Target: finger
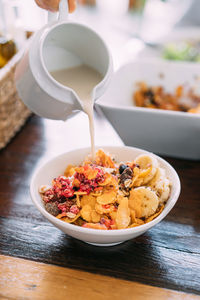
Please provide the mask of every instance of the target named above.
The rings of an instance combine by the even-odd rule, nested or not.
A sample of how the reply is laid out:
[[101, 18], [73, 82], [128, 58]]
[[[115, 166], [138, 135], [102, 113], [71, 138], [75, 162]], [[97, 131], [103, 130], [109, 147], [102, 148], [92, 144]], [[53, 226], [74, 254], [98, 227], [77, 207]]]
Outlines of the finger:
[[58, 10], [60, 0], [35, 0], [38, 6], [44, 9], [54, 12]]
[[40, 7], [44, 9], [45, 7], [44, 3], [39, 0], [35, 0], [36, 4]]
[[69, 4], [69, 12], [72, 13], [76, 8], [76, 0], [68, 0]]
[[[44, 9], [54, 12], [58, 11], [59, 7], [59, 4], [60, 0], [35, 0], [38, 6]], [[69, 6], [69, 11], [70, 13], [74, 11], [76, 7], [76, 0], [68, 0]]]

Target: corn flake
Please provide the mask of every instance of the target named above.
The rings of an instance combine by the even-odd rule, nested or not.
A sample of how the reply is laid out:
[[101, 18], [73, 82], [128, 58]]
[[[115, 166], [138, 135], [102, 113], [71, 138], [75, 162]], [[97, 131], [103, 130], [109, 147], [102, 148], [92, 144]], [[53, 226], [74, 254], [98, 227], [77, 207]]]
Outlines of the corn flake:
[[94, 209], [96, 202], [96, 197], [95, 197], [91, 195], [83, 195], [81, 199], [81, 207], [85, 207], [83, 206], [88, 205], [93, 209]]
[[100, 165], [107, 168], [114, 168], [115, 166], [115, 165], [110, 156], [106, 154], [103, 150], [102, 151], [101, 149], [97, 151], [96, 156], [96, 161], [97, 165]]
[[104, 205], [114, 203], [116, 201], [116, 197], [117, 195], [116, 191], [112, 190], [110, 190], [106, 191], [108, 190], [104, 191], [102, 195], [97, 197], [97, 203]]
[[96, 229], [104, 230], [107, 230], [107, 228], [104, 224], [96, 223], [86, 223], [82, 226], [85, 228]]
[[[73, 218], [66, 217], [60, 218], [61, 220], [67, 223], [72, 223], [76, 221], [80, 216], [80, 213], [78, 214]], [[58, 216], [57, 217], [58, 219]]]
[[76, 171], [75, 170], [76, 167], [72, 165], [68, 165], [68, 166], [65, 171], [64, 174], [64, 176], [69, 177], [73, 176]]
[[95, 179], [98, 173], [98, 171], [94, 169], [90, 168], [85, 172], [87, 178], [90, 180]]
[[92, 222], [97, 223], [100, 221], [101, 217], [101, 215], [97, 212], [94, 210], [92, 210], [91, 215]]
[[135, 216], [139, 218], [142, 216], [142, 195], [138, 195], [137, 197], [134, 197], [134, 189], [132, 189], [130, 193], [129, 202], [129, 207], [130, 209], [135, 211]]
[[128, 198], [124, 197], [121, 201], [118, 207], [116, 218], [116, 224], [118, 229], [123, 229], [128, 227], [130, 223], [131, 219], [130, 214], [130, 210], [128, 206]]
[[160, 210], [153, 215], [149, 217], [145, 220], [145, 223], [147, 223], [151, 221], [157, 217], [159, 215], [160, 215], [164, 208], [164, 205], [163, 205], [158, 209]]
[[85, 221], [90, 222], [92, 221], [92, 217], [91, 215], [92, 211], [92, 207], [91, 206], [87, 204], [88, 205], [84, 205], [80, 212], [81, 217], [85, 220]]
[[116, 210], [114, 206], [115, 205], [110, 204], [112, 205], [102, 205], [98, 203], [97, 204], [96, 202], [95, 207], [96, 212], [102, 215], [103, 214], [108, 214]]

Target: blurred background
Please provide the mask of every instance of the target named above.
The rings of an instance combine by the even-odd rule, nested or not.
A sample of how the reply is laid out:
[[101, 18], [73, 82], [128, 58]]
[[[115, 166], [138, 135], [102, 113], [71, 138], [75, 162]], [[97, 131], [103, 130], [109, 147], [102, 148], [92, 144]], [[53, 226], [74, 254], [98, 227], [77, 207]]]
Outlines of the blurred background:
[[[113, 58], [115, 70], [124, 64], [133, 61], [148, 59], [165, 60], [188, 61], [195, 64], [200, 62], [200, 0], [77, 0], [78, 4], [75, 12], [69, 16], [71, 20], [85, 24], [97, 31], [103, 37], [111, 51]], [[0, 149], [4, 147], [24, 123], [31, 114], [29, 110], [24, 106], [19, 97], [15, 88], [14, 71], [16, 65], [23, 54], [27, 40], [31, 35], [47, 23], [48, 13], [37, 6], [34, 0], [0, 0], [0, 130]], [[58, 148], [52, 137], [52, 132], [64, 132], [68, 129], [68, 135], [71, 134], [71, 141], [76, 136], [75, 129], [79, 138], [76, 144], [70, 144], [72, 148], [85, 146], [85, 140], [89, 142], [88, 119], [83, 113], [79, 113], [79, 119], [73, 118], [65, 124], [57, 123], [51, 120], [40, 120], [43, 136], [48, 137], [48, 154]], [[110, 130], [98, 130], [98, 137], [104, 137], [100, 140], [110, 141]], [[102, 118], [99, 118], [99, 129], [102, 129]], [[106, 140], [104, 132], [108, 132]], [[83, 134], [80, 134], [81, 127]]]
[[[166, 37], [165, 43], [174, 42], [174, 33], [178, 38], [182, 37], [184, 41], [188, 43], [188, 39], [197, 38], [198, 34], [198, 27], [200, 23], [199, 13], [200, 11], [200, 0], [78, 0], [78, 6], [76, 12], [70, 16], [71, 19], [88, 25], [100, 33], [107, 42], [113, 54], [116, 68], [127, 60], [134, 59], [138, 54], [142, 56], [157, 56], [160, 45], [164, 43], [162, 38]], [[10, 45], [9, 52], [6, 59], [10, 59], [13, 54], [24, 45], [28, 36], [33, 32], [37, 30], [47, 22], [47, 12], [37, 7], [34, 0], [0, 0], [0, 33], [1, 37], [0, 44], [0, 52], [6, 40], [14, 41], [16, 48]], [[6, 60], [0, 57], [0, 67], [5, 66]], [[179, 48], [185, 52], [185, 45], [182, 44]], [[184, 38], [185, 31], [188, 31]]]

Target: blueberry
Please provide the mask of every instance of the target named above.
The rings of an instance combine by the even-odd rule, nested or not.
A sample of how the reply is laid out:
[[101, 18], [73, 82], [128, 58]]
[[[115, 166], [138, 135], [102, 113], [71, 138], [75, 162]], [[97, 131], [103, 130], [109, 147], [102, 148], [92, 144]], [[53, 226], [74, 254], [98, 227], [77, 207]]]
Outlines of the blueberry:
[[124, 164], [121, 164], [119, 167], [119, 172], [121, 175], [128, 166]]

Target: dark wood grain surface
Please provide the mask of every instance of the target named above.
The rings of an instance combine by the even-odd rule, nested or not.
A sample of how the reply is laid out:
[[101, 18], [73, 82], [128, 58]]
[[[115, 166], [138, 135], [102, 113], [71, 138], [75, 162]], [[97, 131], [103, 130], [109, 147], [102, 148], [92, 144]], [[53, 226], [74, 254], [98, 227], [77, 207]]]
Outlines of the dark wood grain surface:
[[[29, 194], [29, 184], [33, 172], [43, 159], [74, 148], [84, 146], [84, 139], [80, 139], [78, 132], [84, 130], [81, 125], [72, 120], [65, 124], [63, 123], [44, 120], [34, 116], [30, 119], [22, 130], [5, 149], [0, 152], [0, 254], [28, 259], [91, 272], [139, 282], [161, 287], [200, 294], [200, 180], [200, 162], [196, 162], [167, 158], [167, 161], [173, 165], [181, 178], [182, 192], [177, 204], [167, 217], [162, 222], [140, 237], [115, 247], [101, 248], [91, 246], [65, 235], [44, 219], [32, 204]], [[115, 138], [107, 133], [107, 140]], [[75, 131], [74, 124], [78, 126]], [[104, 133], [106, 142], [106, 131]]]

